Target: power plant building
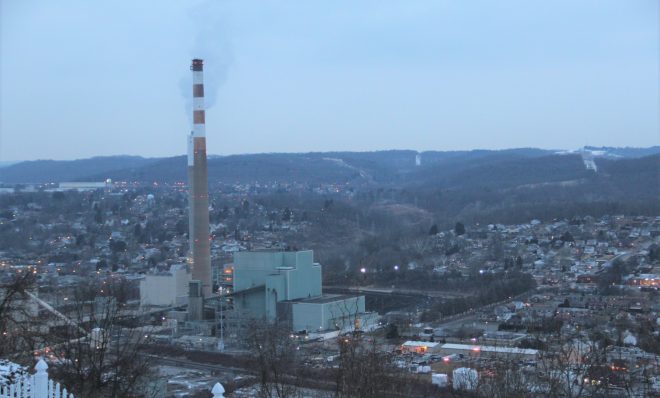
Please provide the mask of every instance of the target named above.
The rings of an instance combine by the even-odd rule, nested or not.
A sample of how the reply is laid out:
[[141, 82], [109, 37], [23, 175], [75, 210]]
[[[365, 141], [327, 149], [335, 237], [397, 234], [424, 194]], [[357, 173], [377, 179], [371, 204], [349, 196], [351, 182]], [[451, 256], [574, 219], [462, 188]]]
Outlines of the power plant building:
[[[288, 323], [292, 330], [325, 331], [368, 329], [378, 315], [366, 312], [364, 296], [338, 295], [322, 295], [321, 265], [313, 262], [313, 251], [280, 252], [238, 252], [234, 254], [233, 275], [224, 273], [232, 269], [223, 269], [223, 275], [215, 275], [217, 280], [222, 279], [223, 294], [232, 295], [235, 313], [242, 319], [261, 319]], [[187, 293], [188, 322], [203, 322], [205, 300], [213, 296], [213, 278], [210, 255], [208, 172], [206, 140], [203, 71], [203, 59], [192, 59], [193, 127], [188, 139], [187, 169], [189, 188], [189, 241], [190, 249], [188, 263], [191, 270], [191, 276], [185, 280], [178, 278], [173, 284], [149, 275], [141, 286], [141, 296], [144, 302], [155, 304], [176, 301], [183, 291]], [[164, 284], [170, 284], [169, 292], [155, 292], [160, 288], [167, 289]]]
[[321, 265], [313, 261], [313, 251], [309, 251], [245, 252], [238, 252], [234, 254], [233, 292], [235, 309], [249, 318], [262, 319], [272, 322], [284, 322], [294, 331], [305, 330], [309, 332], [362, 329], [369, 329], [375, 322], [376, 314], [366, 312], [364, 296], [340, 295], [322, 295]]
[[169, 272], [150, 273], [145, 275], [144, 279], [140, 280], [139, 288], [140, 290], [140, 302], [141, 306], [168, 306], [181, 305], [187, 303], [188, 299], [188, 285], [191, 279], [191, 273], [186, 264], [175, 264], [170, 267]]

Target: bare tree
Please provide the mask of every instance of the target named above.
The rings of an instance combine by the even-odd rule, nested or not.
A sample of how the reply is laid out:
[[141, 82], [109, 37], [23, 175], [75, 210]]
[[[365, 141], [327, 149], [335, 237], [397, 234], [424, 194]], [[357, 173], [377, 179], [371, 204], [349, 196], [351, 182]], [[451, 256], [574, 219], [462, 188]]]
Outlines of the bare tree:
[[66, 314], [78, 327], [69, 324], [55, 328], [58, 333], [52, 333], [47, 349], [55, 358], [52, 368], [52, 374], [78, 396], [111, 397], [153, 397], [157, 392], [150, 378], [154, 374], [147, 357], [141, 354], [141, 345], [148, 339], [150, 327], [135, 327], [130, 317], [124, 314], [115, 297], [108, 295], [102, 295], [114, 289], [108, 284], [99, 284], [91, 283], [76, 289], [72, 304]]
[[604, 349], [607, 365], [602, 367], [603, 372], [602, 383], [605, 387], [603, 390], [606, 394], [610, 393], [612, 389], [616, 389], [620, 397], [631, 397], [648, 396], [651, 391], [651, 387], [656, 376], [658, 367], [660, 366], [660, 359], [657, 355], [649, 356], [631, 361], [629, 356], [625, 355], [628, 348], [617, 346], [610, 346]]
[[408, 238], [403, 240], [402, 244], [403, 248], [407, 250], [415, 256], [423, 256], [430, 252], [433, 248], [434, 244], [433, 240], [426, 236], [420, 236]]
[[369, 344], [359, 336], [342, 337], [338, 340], [339, 348], [339, 365], [337, 371], [337, 384], [336, 389], [337, 397], [353, 398], [357, 397], [368, 398], [381, 396], [382, 387], [390, 382], [388, 378], [391, 360], [385, 355], [381, 354], [373, 343]]
[[30, 302], [29, 290], [34, 288], [35, 277], [32, 272], [23, 271], [7, 276], [0, 284], [0, 357], [20, 362], [29, 359], [39, 340], [40, 332], [35, 321], [38, 311]]
[[521, 398], [528, 397], [530, 393], [531, 379], [530, 374], [527, 369], [521, 366], [519, 358], [515, 357], [502, 358], [495, 361], [489, 362], [487, 367], [481, 370], [476, 390], [478, 396], [484, 398]]
[[270, 323], [265, 320], [252, 320], [249, 324], [245, 342], [256, 360], [258, 368], [260, 385], [259, 396], [265, 398], [275, 397], [280, 398], [299, 397], [299, 390], [292, 375], [295, 375], [298, 364], [298, 347], [287, 326], [282, 324]]
[[548, 350], [541, 351], [538, 366], [538, 384], [546, 397], [561, 397], [576, 398], [596, 393], [605, 386], [597, 382], [591, 383], [592, 379], [598, 375], [598, 370], [605, 364], [605, 360], [595, 343], [578, 338], [564, 338], [560, 336], [555, 339]]
[[422, 397], [431, 394], [433, 390], [427, 381], [420, 383], [408, 374], [395, 367], [393, 363], [393, 353], [383, 351], [374, 337], [366, 334], [363, 329], [365, 326], [360, 318], [358, 298], [348, 300], [344, 300], [342, 304], [334, 307], [331, 312], [337, 328], [347, 332], [337, 338], [337, 342], [339, 354], [335, 377], [335, 397], [342, 398], [399, 397], [417, 396]]

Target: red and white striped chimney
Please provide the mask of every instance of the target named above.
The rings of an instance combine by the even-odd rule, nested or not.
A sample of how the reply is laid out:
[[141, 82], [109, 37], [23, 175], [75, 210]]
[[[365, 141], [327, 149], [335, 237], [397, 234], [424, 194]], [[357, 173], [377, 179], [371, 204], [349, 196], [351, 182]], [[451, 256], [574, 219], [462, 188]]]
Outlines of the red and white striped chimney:
[[191, 69], [193, 73], [193, 133], [194, 137], [205, 137], [205, 119], [204, 96], [203, 71], [203, 60], [199, 59], [193, 59]]
[[210, 297], [212, 290], [211, 263], [210, 258], [208, 176], [206, 145], [203, 68], [203, 60], [193, 58], [191, 68], [193, 75], [193, 130], [188, 139], [188, 169], [189, 191], [189, 234], [191, 258], [192, 279], [202, 281], [202, 293], [204, 297]]

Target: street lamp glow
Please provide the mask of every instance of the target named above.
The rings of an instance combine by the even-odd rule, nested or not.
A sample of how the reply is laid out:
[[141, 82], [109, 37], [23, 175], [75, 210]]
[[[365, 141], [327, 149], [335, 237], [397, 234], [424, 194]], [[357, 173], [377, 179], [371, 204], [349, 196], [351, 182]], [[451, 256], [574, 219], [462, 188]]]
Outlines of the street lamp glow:
[[394, 265], [394, 270], [397, 271], [399, 270], [399, 266], [398, 265]]
[[360, 270], [360, 272], [364, 274], [365, 272], [366, 274], [366, 268], [362, 267]]

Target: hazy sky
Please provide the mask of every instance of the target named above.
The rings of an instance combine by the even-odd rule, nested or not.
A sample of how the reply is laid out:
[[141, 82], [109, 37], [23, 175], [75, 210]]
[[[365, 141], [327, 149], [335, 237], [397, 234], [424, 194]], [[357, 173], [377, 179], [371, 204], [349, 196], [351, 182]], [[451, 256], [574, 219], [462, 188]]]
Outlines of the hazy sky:
[[532, 147], [573, 149], [584, 145], [643, 146], [660, 145], [658, 84], [659, 12], [657, 0], [448, 1], [438, 0], [211, 1], [117, 0], [1, 0], [0, 92], [0, 161], [24, 159], [68, 159], [117, 154], [164, 156], [184, 154], [190, 125], [185, 103], [190, 90], [190, 57], [206, 57], [207, 95], [215, 92], [215, 103], [207, 112], [207, 138], [210, 154], [392, 149], [441, 150], [484, 148]]

